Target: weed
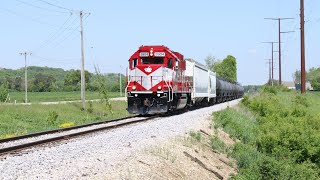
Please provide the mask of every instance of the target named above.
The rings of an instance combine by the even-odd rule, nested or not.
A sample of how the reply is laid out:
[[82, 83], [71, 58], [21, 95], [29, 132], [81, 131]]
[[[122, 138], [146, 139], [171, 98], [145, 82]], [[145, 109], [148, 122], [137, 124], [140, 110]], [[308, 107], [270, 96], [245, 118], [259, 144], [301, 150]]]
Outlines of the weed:
[[229, 150], [228, 146], [221, 140], [217, 137], [213, 137], [211, 138], [210, 139], [210, 144], [212, 148], [213, 149], [218, 151], [219, 152], [223, 153], [227, 153]]
[[89, 107], [87, 109], [88, 114], [89, 113], [93, 113], [93, 105], [92, 101], [87, 102], [89, 103]]
[[58, 117], [58, 113], [55, 111], [50, 111], [48, 115], [46, 121], [47, 119], [47, 121], [50, 125], [54, 125], [57, 121]]
[[113, 112], [111, 104], [109, 100], [109, 95], [107, 85], [106, 77], [100, 73], [100, 71], [98, 67], [96, 65], [95, 68], [97, 78], [99, 94], [102, 96], [104, 104], [105, 104], [105, 114], [111, 113], [112, 116], [113, 114]]
[[193, 138], [196, 142], [200, 142], [202, 137], [200, 132], [196, 132], [192, 131], [188, 134], [191, 136], [192, 140]]
[[166, 160], [168, 160], [172, 163], [174, 163], [176, 161], [177, 157], [174, 153], [172, 153], [170, 149], [172, 148], [169, 147], [153, 147], [147, 150], [147, 152], [151, 154], [162, 158]]

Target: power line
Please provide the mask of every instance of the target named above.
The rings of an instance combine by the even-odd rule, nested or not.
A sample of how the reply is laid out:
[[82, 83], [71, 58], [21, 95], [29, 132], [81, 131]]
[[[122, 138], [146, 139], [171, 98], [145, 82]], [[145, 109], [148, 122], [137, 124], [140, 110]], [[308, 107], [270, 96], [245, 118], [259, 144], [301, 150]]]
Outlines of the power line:
[[[76, 31], [79, 29], [80, 25], [79, 25], [71, 31], [69, 32], [71, 33], [66, 34], [63, 38], [63, 40], [59, 42], [52, 46], [55, 47], [56, 47], [63, 43], [63, 42], [67, 40], [71, 37], [72, 37], [71, 35]], [[87, 19], [90, 14], [84, 14], [87, 15], [83, 20], [84, 21]], [[73, 35], [73, 39], [77, 37], [79, 36], [74, 36]]]
[[65, 27], [67, 28], [63, 28], [71, 19], [72, 16], [70, 15], [66, 21], [58, 28], [58, 30], [53, 33], [50, 37], [51, 38], [49, 38], [42, 43], [41, 44], [35, 51], [37, 51], [43, 48], [47, 45], [51, 43], [57, 39], [67, 30], [69, 30], [70, 27], [75, 23], [78, 18], [77, 17], [67, 26]]
[[58, 25], [52, 24], [46, 22], [40, 21], [36, 19], [29, 16], [28, 16], [21, 14], [18, 13], [14, 11], [4, 8], [1, 8], [0, 6], [0, 8], [5, 11], [2, 12], [6, 12], [12, 14], [16, 16], [21, 17], [27, 20], [38, 23], [39, 24], [45, 25], [56, 28], [56, 27], [60, 27]]
[[75, 12], [71, 9], [70, 9], [57, 5], [54, 4], [43, 0], [37, 0], [39, 1], [54, 7], [61, 9], [67, 10], [71, 12]]
[[50, 9], [45, 8], [31, 4], [32, 3], [28, 3], [24, 1], [20, 0], [15, 0], [23, 4], [25, 4], [32, 7], [40, 9], [47, 11], [55, 12], [62, 13], [72, 13], [70, 11], [66, 12], [58, 11]]

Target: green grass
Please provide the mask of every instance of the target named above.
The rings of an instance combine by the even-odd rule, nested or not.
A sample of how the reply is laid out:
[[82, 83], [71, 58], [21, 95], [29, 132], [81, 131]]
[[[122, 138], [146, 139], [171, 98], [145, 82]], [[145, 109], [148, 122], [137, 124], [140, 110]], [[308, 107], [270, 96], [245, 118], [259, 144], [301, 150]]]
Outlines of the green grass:
[[[240, 109], [228, 109], [214, 114], [215, 128], [221, 127], [234, 138], [242, 141], [231, 147], [229, 154], [236, 159], [239, 169], [239, 173], [234, 179], [320, 179], [320, 97], [318, 92], [310, 92], [305, 95], [301, 95], [296, 92], [278, 92], [265, 93], [255, 96], [245, 97]], [[215, 141], [213, 148], [223, 147], [220, 142]]]
[[[28, 102], [32, 103], [41, 102], [48, 102], [65, 101], [69, 101], [80, 100], [81, 98], [81, 94], [78, 90], [77, 92], [28, 92]], [[9, 93], [10, 97], [10, 103], [14, 103], [16, 99], [17, 104], [18, 103], [23, 103], [25, 99], [25, 93], [23, 92], [11, 92]], [[101, 98], [99, 94], [99, 92], [93, 92], [87, 91], [86, 94], [86, 99], [88, 100], [99, 99]], [[109, 92], [108, 94], [110, 98], [116, 97], [120, 97], [120, 96], [119, 92]]]
[[94, 122], [119, 118], [129, 116], [126, 110], [127, 104], [125, 101], [113, 101], [111, 102], [113, 114], [106, 110], [105, 104], [101, 102], [87, 103], [86, 107], [91, 110], [81, 111], [81, 107], [82, 107], [80, 103], [73, 103], [54, 105], [41, 105], [37, 104], [31, 105], [0, 105], [0, 138], [3, 138], [23, 134], [37, 132], [46, 130], [59, 128], [62, 124], [67, 123], [78, 125]]

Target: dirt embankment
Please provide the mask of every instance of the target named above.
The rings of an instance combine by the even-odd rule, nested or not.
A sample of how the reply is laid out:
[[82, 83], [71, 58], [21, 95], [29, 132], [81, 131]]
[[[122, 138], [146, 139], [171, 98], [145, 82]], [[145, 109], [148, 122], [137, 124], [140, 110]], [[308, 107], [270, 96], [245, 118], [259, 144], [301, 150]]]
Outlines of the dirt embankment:
[[106, 176], [107, 179], [185, 179], [227, 179], [231, 176], [236, 174], [237, 170], [235, 161], [225, 155], [215, 150], [213, 150], [210, 144], [210, 139], [215, 136], [219, 137], [225, 144], [230, 145], [235, 143], [226, 133], [220, 130], [214, 132], [211, 126], [209, 118], [207, 123], [200, 129], [193, 136], [189, 133], [175, 139], [171, 139], [164, 143], [156, 146], [146, 148], [145, 150], [137, 153], [135, 155], [128, 158], [123, 162], [114, 167], [114, 171]]

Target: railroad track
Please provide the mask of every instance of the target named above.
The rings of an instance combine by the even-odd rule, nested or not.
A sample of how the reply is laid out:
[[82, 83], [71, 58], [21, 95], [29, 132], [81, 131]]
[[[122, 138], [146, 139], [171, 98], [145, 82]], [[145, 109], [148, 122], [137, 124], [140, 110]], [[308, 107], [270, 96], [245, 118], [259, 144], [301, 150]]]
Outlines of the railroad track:
[[112, 129], [125, 126], [142, 122], [154, 119], [159, 116], [144, 117], [136, 116], [131, 117], [122, 118], [109, 121], [106, 121], [77, 126], [61, 129], [59, 129], [30, 134], [23, 135], [5, 139], [0, 139], [0, 155], [17, 154], [21, 151], [34, 147], [51, 143], [58, 142], [93, 133], [105, 130]]

